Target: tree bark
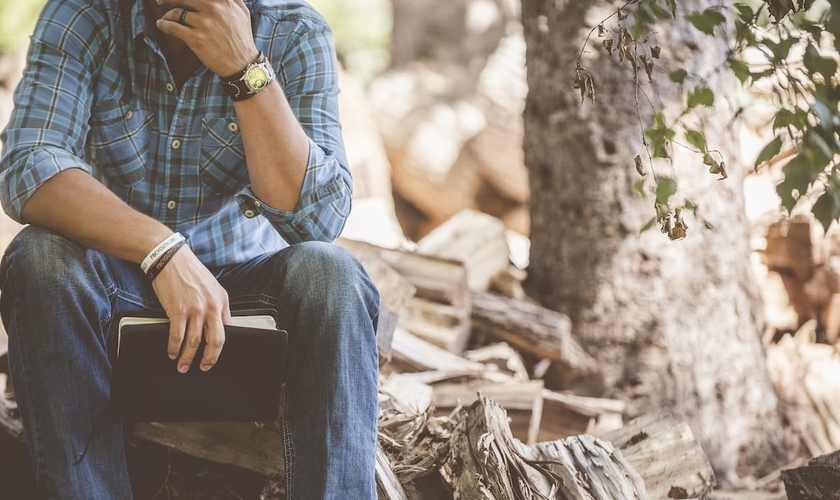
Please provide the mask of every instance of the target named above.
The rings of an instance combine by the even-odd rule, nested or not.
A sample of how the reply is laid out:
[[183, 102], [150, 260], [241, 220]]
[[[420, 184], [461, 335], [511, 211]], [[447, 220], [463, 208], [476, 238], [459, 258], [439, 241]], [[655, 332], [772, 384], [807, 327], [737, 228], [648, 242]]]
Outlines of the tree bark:
[[[652, 198], [640, 202], [632, 186], [638, 178], [632, 159], [643, 150], [631, 68], [600, 50], [601, 41], [594, 34], [582, 61], [594, 77], [598, 104], [581, 104], [580, 93], [572, 88], [576, 60], [588, 32], [617, 8], [618, 3], [544, 0], [522, 0], [526, 36], [529, 94], [525, 115], [525, 152], [532, 190], [532, 250], [527, 289], [547, 307], [570, 315], [577, 341], [602, 364], [610, 397], [627, 401], [630, 418], [665, 408], [690, 420], [722, 483], [733, 483], [739, 475], [768, 472], [786, 459], [776, 395], [769, 379], [760, 340], [759, 297], [749, 269], [748, 229], [742, 192], [743, 167], [733, 168], [729, 180], [718, 182], [702, 164], [702, 157], [673, 146], [674, 163], [658, 165], [659, 174], [674, 172], [680, 183], [679, 195], [693, 201], [718, 230], [705, 230], [700, 222], [688, 220], [690, 227], [686, 240], [672, 243], [657, 231], [638, 232], [654, 214]], [[663, 51], [654, 73], [664, 75], [678, 68], [712, 77], [707, 83], [717, 95], [717, 107], [701, 116], [710, 148], [722, 150], [730, 166], [736, 158], [726, 94], [734, 90], [731, 80], [711, 70], [726, 59], [727, 42], [721, 37], [705, 37], [688, 25], [672, 22], [658, 26], [655, 42]], [[671, 116], [683, 101], [664, 76], [658, 83], [660, 96]], [[679, 1], [681, 14], [719, 6], [710, 0]], [[651, 114], [642, 105], [643, 120], [650, 122]], [[730, 2], [724, 2], [722, 12], [731, 11]]]

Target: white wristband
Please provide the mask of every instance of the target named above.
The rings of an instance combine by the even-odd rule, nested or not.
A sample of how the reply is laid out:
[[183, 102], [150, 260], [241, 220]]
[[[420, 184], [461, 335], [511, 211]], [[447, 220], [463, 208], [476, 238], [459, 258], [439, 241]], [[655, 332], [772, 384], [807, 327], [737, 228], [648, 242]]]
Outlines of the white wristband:
[[141, 264], [141, 270], [146, 274], [148, 274], [149, 268], [154, 264], [156, 260], [172, 247], [180, 242], [185, 240], [184, 236], [176, 232], [153, 249], [145, 258]]

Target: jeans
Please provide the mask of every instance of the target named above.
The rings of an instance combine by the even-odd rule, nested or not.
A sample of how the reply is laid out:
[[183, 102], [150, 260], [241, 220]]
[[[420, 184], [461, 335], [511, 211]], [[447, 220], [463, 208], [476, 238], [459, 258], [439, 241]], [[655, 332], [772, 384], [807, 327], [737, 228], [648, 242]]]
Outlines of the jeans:
[[[151, 286], [137, 265], [85, 248], [49, 230], [32, 226], [25, 228], [10, 245], [0, 265], [0, 311], [9, 335], [10, 365], [41, 499], [118, 500], [131, 499], [121, 426], [101, 417], [109, 399], [111, 365], [107, 348], [109, 336], [115, 334], [114, 318], [123, 313], [163, 311]], [[340, 499], [345, 500], [374, 500], [376, 496], [374, 475], [376, 439], [378, 365], [374, 330], [378, 315], [379, 295], [361, 265], [344, 250], [329, 244], [314, 242], [294, 245], [251, 262], [212, 270], [229, 294], [231, 309], [275, 308], [279, 314], [279, 326], [289, 332], [286, 373], [287, 401], [284, 421], [287, 493], [290, 500]]]

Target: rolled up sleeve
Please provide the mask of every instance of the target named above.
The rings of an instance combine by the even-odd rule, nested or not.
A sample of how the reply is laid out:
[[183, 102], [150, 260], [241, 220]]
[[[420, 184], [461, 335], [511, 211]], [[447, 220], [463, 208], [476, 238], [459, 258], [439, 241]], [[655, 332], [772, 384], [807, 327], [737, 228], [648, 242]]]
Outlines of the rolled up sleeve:
[[22, 80], [15, 92], [15, 107], [6, 128], [0, 136], [4, 148], [0, 157], [0, 201], [5, 212], [16, 221], [23, 223], [21, 213], [24, 205], [41, 186], [58, 173], [70, 169], [81, 169], [90, 174], [92, 169], [84, 160], [84, 147], [89, 128], [92, 65], [101, 44], [102, 33], [108, 31], [102, 16], [78, 1], [48, 2], [40, 18], [30, 45], [27, 67]]
[[331, 31], [325, 21], [321, 20], [313, 25], [306, 25], [306, 32], [297, 37], [296, 42], [282, 49], [284, 54], [281, 63], [273, 62], [291, 107], [309, 138], [309, 158], [299, 199], [294, 211], [275, 210], [257, 198], [249, 185], [239, 193], [238, 201], [243, 212], [263, 215], [289, 244], [311, 241], [333, 241], [341, 233], [351, 208], [352, 182], [344, 147], [338, 110], [338, 71]]

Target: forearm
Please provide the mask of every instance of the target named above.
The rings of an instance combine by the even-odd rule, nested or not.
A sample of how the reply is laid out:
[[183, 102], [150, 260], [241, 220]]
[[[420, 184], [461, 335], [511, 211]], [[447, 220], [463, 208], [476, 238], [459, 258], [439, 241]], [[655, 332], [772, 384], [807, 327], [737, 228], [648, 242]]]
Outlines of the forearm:
[[87, 247], [139, 264], [153, 248], [172, 234], [171, 230], [159, 222], [133, 209], [87, 173], [75, 168], [59, 173], [40, 187], [22, 208], [23, 221], [53, 230]]
[[235, 106], [245, 149], [250, 180], [253, 191], [260, 200], [277, 209], [291, 211], [295, 209], [299, 198], [309, 158], [309, 139], [294, 114], [279, 84], [275, 81], [259, 94], [245, 101], [236, 102]]

